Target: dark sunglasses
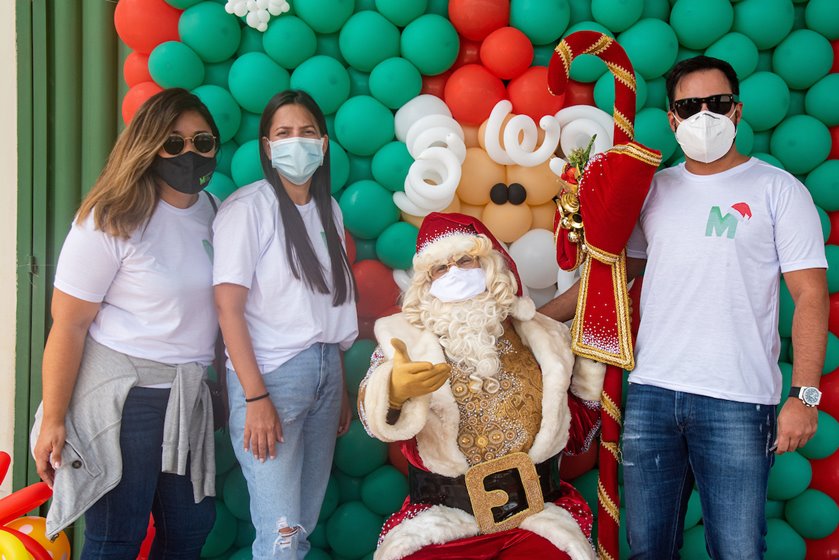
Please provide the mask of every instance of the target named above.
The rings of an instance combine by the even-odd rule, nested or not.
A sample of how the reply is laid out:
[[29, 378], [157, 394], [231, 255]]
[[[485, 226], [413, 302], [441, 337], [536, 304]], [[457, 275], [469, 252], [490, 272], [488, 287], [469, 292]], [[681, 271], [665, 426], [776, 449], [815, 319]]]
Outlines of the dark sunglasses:
[[734, 94], [718, 94], [702, 98], [696, 97], [677, 100], [673, 102], [672, 107], [674, 111], [680, 118], [685, 119], [690, 117], [700, 112], [703, 104], [707, 105], [708, 111], [718, 114], [725, 115], [729, 113], [732, 107], [737, 102]]
[[168, 154], [174, 156], [181, 154], [185, 147], [187, 141], [190, 141], [195, 148], [196, 151], [202, 154], [206, 154], [214, 150], [216, 146], [216, 138], [210, 133], [206, 132], [202, 132], [190, 137], [186, 137], [176, 134], [171, 134], [163, 144], [162, 148]]

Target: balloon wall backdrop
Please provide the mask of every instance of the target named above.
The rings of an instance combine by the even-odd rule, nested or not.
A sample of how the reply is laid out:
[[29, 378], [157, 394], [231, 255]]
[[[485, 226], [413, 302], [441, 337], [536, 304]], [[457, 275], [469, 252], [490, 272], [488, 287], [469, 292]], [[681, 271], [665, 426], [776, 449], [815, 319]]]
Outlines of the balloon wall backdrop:
[[[420, 221], [429, 211], [458, 211], [478, 216], [508, 246], [531, 296], [541, 304], [572, 280], [557, 274], [551, 228], [558, 182], [547, 161], [557, 145], [560, 156], [596, 136], [595, 152], [611, 146], [613, 82], [602, 61], [588, 54], [573, 62], [571, 83], [564, 97], [551, 97], [546, 88], [546, 65], [556, 43], [566, 34], [586, 28], [616, 37], [635, 66], [638, 82], [636, 140], [663, 153], [666, 166], [683, 159], [666, 119], [665, 75], [677, 60], [703, 53], [729, 60], [740, 76], [744, 113], [736, 141], [740, 150], [792, 172], [807, 186], [820, 210], [830, 266], [831, 332], [822, 385], [825, 394], [816, 437], [800, 451], [779, 456], [771, 473], [768, 508], [767, 559], [839, 558], [839, 337], [839, 193], [839, 11], [834, 0], [120, 0], [116, 6], [115, 25], [121, 39], [133, 51], [124, 62], [124, 79], [130, 87], [121, 108], [127, 122], [144, 100], [166, 86], [191, 89], [206, 103], [219, 126], [222, 144], [218, 168], [208, 189], [221, 198], [261, 177], [257, 133], [259, 114], [272, 94], [289, 87], [309, 91], [327, 114], [333, 193], [343, 211], [351, 259], [358, 284], [361, 336], [344, 357], [351, 394], [365, 374], [374, 346], [371, 329], [376, 318], [398, 311], [397, 297], [407, 281]], [[357, 419], [346, 436], [338, 441], [333, 470], [309, 558], [344, 560], [371, 558], [381, 525], [407, 495], [406, 466], [396, 449], [368, 437]], [[254, 533], [249, 518], [247, 489], [226, 433], [218, 433], [217, 522], [201, 554], [205, 558], [247, 558]], [[596, 454], [564, 458], [561, 473], [579, 488], [596, 511]], [[701, 508], [695, 490], [687, 513], [683, 558], [706, 558]], [[793, 303], [784, 286], [779, 327], [782, 338], [781, 368], [788, 387], [794, 358], [790, 342]]]

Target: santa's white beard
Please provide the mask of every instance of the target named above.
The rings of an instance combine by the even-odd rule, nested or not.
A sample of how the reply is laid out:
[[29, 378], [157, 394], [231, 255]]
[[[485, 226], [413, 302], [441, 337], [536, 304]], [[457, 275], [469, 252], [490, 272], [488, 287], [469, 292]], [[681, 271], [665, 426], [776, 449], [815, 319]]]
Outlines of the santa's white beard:
[[482, 380], [495, 377], [500, 367], [500, 361], [496, 345], [499, 336], [503, 334], [502, 323], [509, 314], [509, 309], [503, 307], [494, 298], [491, 293], [487, 291], [466, 301], [450, 303], [443, 302], [429, 294], [422, 298], [419, 308], [421, 321], [425, 327], [439, 337], [441, 344], [450, 360], [468, 372], [471, 378], [480, 385]]

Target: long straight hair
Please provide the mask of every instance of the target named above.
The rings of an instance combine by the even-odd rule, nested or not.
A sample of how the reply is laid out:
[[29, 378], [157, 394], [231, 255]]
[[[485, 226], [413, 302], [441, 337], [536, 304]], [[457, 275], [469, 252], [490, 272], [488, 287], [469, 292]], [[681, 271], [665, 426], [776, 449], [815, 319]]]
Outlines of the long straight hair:
[[[279, 210], [285, 238], [286, 252], [294, 278], [302, 279], [310, 291], [326, 294], [330, 292], [323, 270], [306, 230], [301, 214], [287, 193], [265, 149], [260, 148], [260, 159], [265, 179], [271, 184], [279, 202]], [[355, 301], [357, 296], [356, 286], [347, 255], [340, 238], [335, 221], [332, 203], [330, 180], [331, 174], [330, 158], [327, 152], [322, 165], [315, 171], [311, 180], [310, 193], [315, 203], [325, 236], [331, 266], [333, 306], [338, 306], [348, 301]], [[275, 95], [268, 103], [262, 114], [259, 127], [259, 139], [268, 138], [274, 115], [279, 108], [291, 104], [298, 105], [306, 109], [314, 118], [319, 134], [323, 137], [327, 131], [325, 117], [316, 102], [305, 92], [298, 90], [286, 90]]]
[[195, 111], [205, 119], [215, 137], [219, 137], [218, 129], [209, 111], [199, 98], [185, 89], [171, 88], [154, 95], [141, 105], [126, 128], [117, 139], [105, 165], [96, 182], [82, 202], [78, 212], [77, 221], [81, 222], [93, 212], [95, 228], [116, 237], [129, 237], [137, 229], [148, 221], [153, 213], [159, 199], [157, 176], [150, 169], [151, 165], [177, 120], [184, 112]]

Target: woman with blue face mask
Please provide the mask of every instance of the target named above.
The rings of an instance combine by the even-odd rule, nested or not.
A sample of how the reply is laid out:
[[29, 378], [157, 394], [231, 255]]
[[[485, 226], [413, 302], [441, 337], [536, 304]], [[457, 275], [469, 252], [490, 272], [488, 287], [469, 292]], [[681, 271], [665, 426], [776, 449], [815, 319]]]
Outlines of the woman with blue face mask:
[[314, 100], [304, 92], [291, 90], [279, 93], [270, 100], [260, 120], [260, 156], [265, 178], [237, 190], [224, 202], [214, 223], [215, 245], [214, 280], [217, 309], [227, 351], [230, 436], [249, 488], [251, 516], [257, 532], [252, 550], [253, 558], [303, 559], [310, 547], [307, 537], [314, 530], [329, 477], [336, 437], [347, 431], [351, 417], [339, 354], [354, 342], [358, 332], [355, 304], [356, 288], [345, 249], [342, 215], [330, 192], [330, 171], [325, 118]]

